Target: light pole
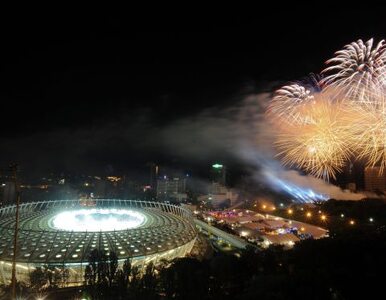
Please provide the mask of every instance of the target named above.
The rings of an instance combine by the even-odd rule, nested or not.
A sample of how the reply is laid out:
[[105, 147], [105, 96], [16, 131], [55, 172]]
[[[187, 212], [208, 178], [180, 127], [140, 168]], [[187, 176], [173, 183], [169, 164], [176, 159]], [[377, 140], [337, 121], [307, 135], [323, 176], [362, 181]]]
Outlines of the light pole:
[[14, 234], [13, 250], [12, 267], [12, 277], [11, 281], [12, 289], [12, 300], [16, 300], [16, 265], [17, 243], [18, 235], [19, 215], [20, 193], [20, 191], [17, 178], [17, 164], [14, 163], [10, 165], [11, 170], [13, 174], [14, 183], [15, 187], [16, 203], [15, 229]]

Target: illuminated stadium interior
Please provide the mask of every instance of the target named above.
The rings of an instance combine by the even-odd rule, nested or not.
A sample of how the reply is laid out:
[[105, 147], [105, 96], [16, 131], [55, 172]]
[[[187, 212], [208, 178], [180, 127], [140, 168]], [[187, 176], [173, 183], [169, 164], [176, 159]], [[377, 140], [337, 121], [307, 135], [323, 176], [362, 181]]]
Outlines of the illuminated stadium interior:
[[58, 213], [52, 220], [52, 226], [57, 229], [63, 230], [76, 231], [109, 231], [129, 229], [139, 227], [145, 220], [145, 216], [137, 211], [122, 209], [99, 209], [92, 208], [88, 209], [71, 210]]
[[[197, 235], [190, 212], [180, 207], [160, 202], [110, 199], [98, 199], [89, 206], [85, 207], [77, 200], [62, 200], [25, 203], [20, 206], [20, 227], [16, 259], [18, 280], [28, 281], [30, 272], [39, 266], [58, 266], [68, 268], [70, 272], [70, 284], [78, 285], [83, 283], [84, 275], [84, 269], [87, 265], [90, 254], [95, 248], [108, 254], [113, 251], [117, 254], [120, 265], [128, 258], [132, 259], [132, 264], [143, 268], [147, 263], [152, 262], [156, 264], [161, 260], [185, 256], [191, 251]], [[13, 243], [15, 206], [9, 206], [0, 209], [0, 283], [10, 283]]]

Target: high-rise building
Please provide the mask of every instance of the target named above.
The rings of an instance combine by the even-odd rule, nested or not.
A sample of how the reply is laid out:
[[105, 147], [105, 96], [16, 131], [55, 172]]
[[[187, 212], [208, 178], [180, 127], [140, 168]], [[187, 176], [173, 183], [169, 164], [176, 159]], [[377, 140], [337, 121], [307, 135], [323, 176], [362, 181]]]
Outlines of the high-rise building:
[[3, 195], [2, 204], [4, 205], [8, 205], [15, 204], [16, 198], [16, 192], [15, 183], [11, 181], [10, 182], [6, 182], [4, 187], [3, 188]]
[[209, 194], [199, 196], [198, 199], [200, 201], [204, 201], [211, 204], [212, 206], [216, 208], [222, 206], [226, 206], [228, 207], [233, 205], [237, 202], [239, 195], [239, 194], [236, 190], [227, 188], [224, 186], [218, 183], [213, 183], [209, 186], [208, 193]]
[[364, 172], [365, 182], [365, 190], [368, 191], [382, 192], [386, 191], [386, 171], [381, 174], [380, 173], [380, 167], [366, 167]]
[[162, 201], [171, 200], [175, 200], [179, 201], [186, 200], [187, 197], [186, 192], [186, 178], [175, 177], [169, 179], [169, 178], [165, 176], [164, 178], [158, 180], [157, 183], [157, 199]]
[[339, 174], [338, 174], [336, 182], [333, 184], [340, 185], [342, 189], [347, 189], [351, 191], [362, 190], [367, 189], [365, 188], [364, 175], [365, 167], [362, 161], [356, 161], [354, 162], [349, 162], [345, 164], [341, 173]]
[[154, 163], [151, 163], [149, 164], [150, 168], [150, 177], [149, 184], [151, 188], [151, 189], [156, 190], [157, 188], [157, 182], [158, 178], [159, 166]]
[[223, 185], [219, 183], [215, 182], [214, 182], [209, 186], [208, 190], [209, 194], [226, 194], [228, 189]]
[[97, 198], [105, 198], [106, 196], [107, 187], [107, 183], [106, 180], [101, 178], [102, 179], [99, 179], [95, 180], [94, 189], [94, 197]]
[[211, 181], [215, 183], [218, 183], [224, 186], [226, 186], [226, 168], [225, 166], [221, 164], [216, 163], [212, 165], [211, 170]]

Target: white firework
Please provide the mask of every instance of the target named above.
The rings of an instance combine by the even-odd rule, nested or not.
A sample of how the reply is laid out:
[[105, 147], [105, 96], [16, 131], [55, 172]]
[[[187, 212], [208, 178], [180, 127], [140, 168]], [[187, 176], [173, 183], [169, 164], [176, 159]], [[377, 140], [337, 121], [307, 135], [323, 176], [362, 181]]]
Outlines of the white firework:
[[268, 115], [273, 117], [275, 121], [278, 119], [287, 123], [293, 124], [294, 123], [302, 123], [304, 118], [304, 114], [302, 112], [302, 107], [306, 104], [312, 103], [314, 100], [314, 94], [312, 90], [298, 83], [295, 83], [290, 85], [284, 86], [275, 92], [274, 96], [268, 108]]
[[372, 96], [371, 94], [379, 90], [384, 88], [385, 81], [386, 51], [386, 45], [384, 39], [375, 45], [372, 38], [365, 43], [361, 39], [345, 46], [344, 49], [336, 52], [335, 57], [327, 61], [326, 64], [331, 65], [322, 71], [322, 73], [328, 75], [321, 81], [326, 87], [339, 88], [349, 99], [363, 103], [367, 103]]

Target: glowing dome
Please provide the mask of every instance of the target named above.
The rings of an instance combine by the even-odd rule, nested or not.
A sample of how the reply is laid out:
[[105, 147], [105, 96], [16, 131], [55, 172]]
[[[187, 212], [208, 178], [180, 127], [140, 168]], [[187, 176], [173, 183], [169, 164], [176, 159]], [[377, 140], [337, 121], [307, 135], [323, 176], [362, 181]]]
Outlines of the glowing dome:
[[146, 218], [143, 214], [133, 210], [121, 209], [111, 209], [94, 208], [90, 209], [84, 209], [64, 211], [59, 213], [52, 218], [52, 226], [57, 229], [71, 231], [87, 231], [92, 232], [122, 230], [140, 227], [145, 222]]
[[[84, 202], [77, 199], [42, 201], [21, 203], [19, 209], [20, 213], [16, 261], [17, 279], [21, 282], [30, 283], [30, 275], [33, 270], [44, 265], [60, 270], [69, 270], [68, 286], [84, 285], [84, 277], [90, 255], [97, 250], [109, 257], [112, 252], [118, 257], [118, 262], [121, 268], [126, 260], [130, 259], [132, 266], [136, 266], [140, 269], [150, 263], [158, 264], [165, 260], [172, 260], [178, 257], [182, 257], [190, 253], [196, 241], [197, 233], [192, 215], [189, 211], [179, 206], [175, 206], [167, 203], [136, 200], [116, 199], [94, 199], [92, 208], [84, 206]], [[16, 205], [0, 207], [0, 284], [10, 284], [12, 277], [13, 248], [12, 250]]]

